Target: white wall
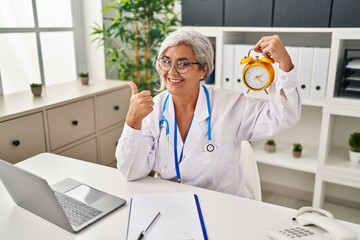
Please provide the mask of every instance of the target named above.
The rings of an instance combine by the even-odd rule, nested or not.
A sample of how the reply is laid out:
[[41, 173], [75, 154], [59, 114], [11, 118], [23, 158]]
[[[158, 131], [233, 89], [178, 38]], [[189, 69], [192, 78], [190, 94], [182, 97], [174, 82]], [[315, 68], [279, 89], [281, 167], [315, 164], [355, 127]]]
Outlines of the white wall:
[[90, 34], [95, 22], [102, 25], [102, 4], [101, 0], [93, 0], [89, 1], [85, 0], [82, 0], [83, 10], [83, 20], [84, 28], [85, 49], [87, 58], [86, 65], [91, 78], [104, 79], [106, 78], [105, 69], [105, 57], [104, 50], [103, 46], [98, 46], [97, 42], [90, 42], [96, 37], [91, 35]]

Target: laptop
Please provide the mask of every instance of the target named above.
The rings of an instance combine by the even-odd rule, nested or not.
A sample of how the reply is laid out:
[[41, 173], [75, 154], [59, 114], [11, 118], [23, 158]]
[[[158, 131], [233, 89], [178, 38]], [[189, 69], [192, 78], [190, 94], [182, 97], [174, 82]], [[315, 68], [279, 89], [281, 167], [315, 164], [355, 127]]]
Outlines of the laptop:
[[73, 233], [77, 233], [108, 214], [122, 206], [127, 202], [125, 200], [99, 190], [70, 178], [65, 179], [50, 187], [46, 180], [14, 165], [10, 163], [0, 160], [0, 178], [15, 203], [21, 207], [41, 217], [66, 230]]

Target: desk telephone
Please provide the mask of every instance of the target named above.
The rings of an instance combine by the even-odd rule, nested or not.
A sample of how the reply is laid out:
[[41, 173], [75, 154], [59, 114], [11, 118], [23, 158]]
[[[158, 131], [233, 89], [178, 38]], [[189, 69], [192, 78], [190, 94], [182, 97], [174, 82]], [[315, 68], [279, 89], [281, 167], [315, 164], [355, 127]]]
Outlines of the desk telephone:
[[292, 227], [271, 230], [267, 230], [266, 233], [267, 236], [274, 240], [287, 240], [291, 239], [310, 240], [357, 240], [357, 234], [351, 230], [335, 219], [333, 215], [329, 212], [325, 210], [309, 207], [304, 207], [299, 209], [296, 215], [293, 219], [294, 222], [295, 220], [298, 224], [290, 226]]

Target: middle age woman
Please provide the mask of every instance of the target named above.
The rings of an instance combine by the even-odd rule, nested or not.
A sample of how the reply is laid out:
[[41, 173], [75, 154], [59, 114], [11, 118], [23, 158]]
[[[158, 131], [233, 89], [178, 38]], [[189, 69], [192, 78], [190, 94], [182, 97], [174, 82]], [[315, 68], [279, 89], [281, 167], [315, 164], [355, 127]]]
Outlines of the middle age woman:
[[278, 79], [271, 84], [269, 91], [269, 100], [258, 100], [248, 97], [241, 92], [219, 88], [207, 87], [201, 84], [211, 73], [214, 68], [213, 61], [214, 52], [208, 38], [190, 27], [184, 27], [172, 33], [164, 40], [159, 51], [156, 68], [161, 78], [162, 89], [166, 89], [153, 98], [149, 91], [138, 92], [136, 85], [130, 81], [132, 94], [124, 128], [116, 150], [117, 164], [118, 169], [125, 175], [128, 180], [134, 180], [146, 177], [153, 169], [159, 177], [179, 182], [248, 198], [253, 198], [244, 183], [241, 166], [239, 161], [240, 151], [240, 141], [245, 140], [250, 141], [269, 138], [294, 126], [300, 118], [301, 103], [293, 64], [290, 57], [280, 39], [278, 35], [262, 37], [254, 47], [254, 51], [269, 54], [279, 65]]

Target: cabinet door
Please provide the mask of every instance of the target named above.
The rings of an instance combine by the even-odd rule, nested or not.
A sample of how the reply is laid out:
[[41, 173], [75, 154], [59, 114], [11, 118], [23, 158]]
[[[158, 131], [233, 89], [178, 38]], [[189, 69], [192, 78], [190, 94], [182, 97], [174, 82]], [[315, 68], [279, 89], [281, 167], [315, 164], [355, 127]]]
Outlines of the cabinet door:
[[224, 6], [223, 0], [200, 0], [196, 1], [192, 0], [182, 0], [181, 2], [182, 8], [181, 12], [182, 16], [182, 25], [187, 26], [185, 25], [200, 26], [223, 26], [223, 4]]
[[117, 144], [118, 139], [119, 139], [123, 129], [123, 125], [119, 126], [114, 129], [101, 135], [100, 138], [100, 146], [101, 164], [106, 165], [110, 165], [116, 161], [115, 154], [115, 152]]
[[58, 152], [59, 155], [61, 155], [78, 159], [95, 163], [97, 163], [97, 148], [96, 139], [94, 138], [90, 140], [75, 146], [69, 149], [62, 151]]
[[330, 18], [331, 6], [331, 1], [327, 0], [319, 0], [315, 1], [311, 0], [275, 0], [274, 2], [273, 23], [273, 27], [328, 27]]
[[41, 112], [29, 115], [0, 123], [0, 159], [15, 163], [37, 154], [46, 151], [45, 133], [44, 131], [43, 116]]
[[96, 113], [98, 118], [99, 130], [103, 130], [103, 129], [121, 122], [124, 121], [128, 110], [131, 94], [130, 88], [127, 88], [120, 90], [101, 95], [97, 97]]
[[49, 129], [51, 150], [53, 150], [84, 137], [95, 133], [95, 122], [94, 103], [93, 98], [88, 99], [76, 102], [51, 109], [47, 111]]
[[[272, 17], [273, 1], [265, 0], [224, 0], [224, 17], [224, 26], [241, 26], [264, 27], [271, 27], [272, 21]], [[259, 9], [265, 9], [260, 14]]]

